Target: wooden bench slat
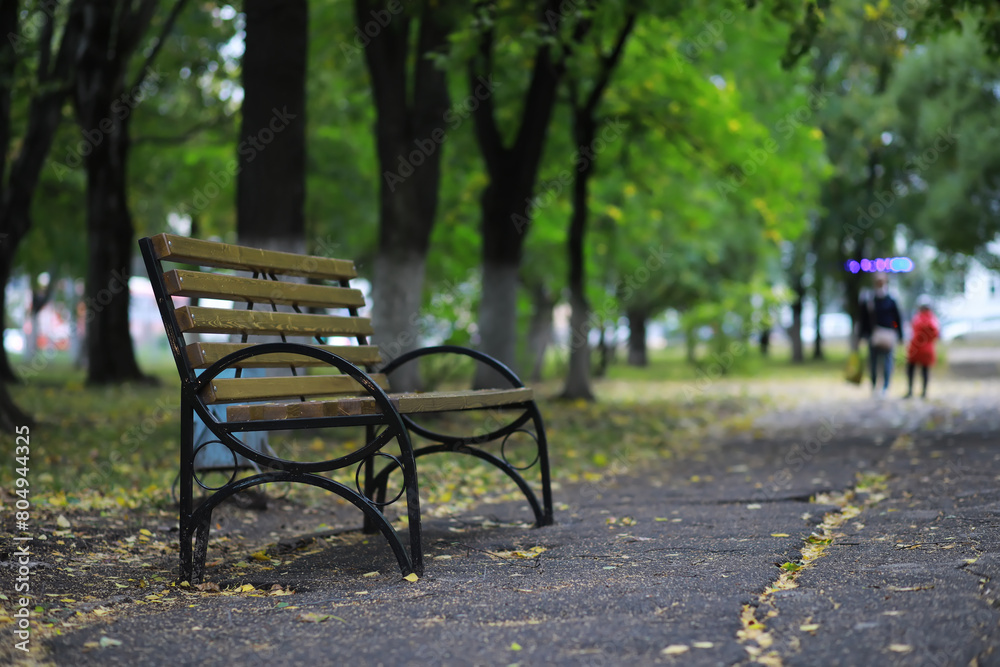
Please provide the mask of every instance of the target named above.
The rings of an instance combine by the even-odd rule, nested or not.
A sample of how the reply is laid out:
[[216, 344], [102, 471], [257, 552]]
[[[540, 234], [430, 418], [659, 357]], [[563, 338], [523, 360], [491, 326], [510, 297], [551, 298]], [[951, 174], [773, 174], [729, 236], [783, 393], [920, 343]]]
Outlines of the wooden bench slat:
[[283, 334], [297, 336], [344, 336], [371, 335], [373, 331], [368, 318], [305, 314], [252, 310], [242, 310], [184, 306], [174, 310], [181, 331], [185, 333], [205, 333], [274, 335]]
[[[533, 389], [527, 388], [499, 389], [473, 390], [462, 392], [434, 392], [410, 394], [389, 394], [390, 401], [401, 414], [410, 414], [453, 411], [516, 405], [533, 400]], [[370, 415], [381, 414], [374, 399], [368, 396], [324, 401], [311, 401], [303, 403], [264, 403], [256, 405], [232, 405], [227, 408], [227, 420], [232, 421], [280, 420], [307, 417], [317, 418], [322, 417]]]
[[170, 270], [163, 275], [169, 293], [173, 296], [181, 296], [261, 303], [271, 303], [324, 308], [351, 307], [361, 307], [365, 305], [363, 293], [356, 289], [223, 275], [214, 273], [180, 270]]
[[161, 234], [151, 237], [157, 259], [192, 265], [280, 274], [301, 277], [331, 280], [351, 279], [358, 276], [352, 261], [261, 249], [189, 238], [170, 234]]
[[[255, 343], [198, 343], [186, 345], [186, 354], [193, 368], [206, 368], [225, 356], [241, 349], [252, 347]], [[288, 353], [280, 353], [256, 356], [239, 362], [233, 367], [250, 368], [273, 368], [294, 366], [298, 367], [315, 366], [327, 366], [326, 362], [310, 357]], [[376, 345], [359, 346], [311, 345], [317, 349], [321, 349], [337, 355], [356, 365], [366, 366], [380, 364], [382, 360]]]
[[[360, 384], [350, 376], [342, 375], [319, 375], [313, 376], [233, 378], [217, 378], [201, 392], [206, 403], [229, 403], [243, 401], [262, 401], [274, 399], [360, 393], [364, 391]], [[389, 389], [388, 379], [382, 374], [373, 374], [369, 376], [383, 389]]]

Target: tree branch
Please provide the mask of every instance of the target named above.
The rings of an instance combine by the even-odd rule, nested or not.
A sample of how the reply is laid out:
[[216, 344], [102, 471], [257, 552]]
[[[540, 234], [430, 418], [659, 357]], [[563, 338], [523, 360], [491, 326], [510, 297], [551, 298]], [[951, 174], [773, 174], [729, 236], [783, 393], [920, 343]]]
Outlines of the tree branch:
[[[489, 174], [494, 177], [502, 172], [504, 159], [507, 150], [504, 146], [497, 124], [493, 96], [489, 94], [472, 113], [476, 138], [481, 150]], [[483, 69], [476, 68], [477, 58], [470, 59], [468, 71], [469, 87], [470, 92], [474, 91], [478, 81], [483, 75], [484, 68], [488, 77], [492, 69], [492, 54], [495, 30], [492, 26], [483, 32], [480, 38], [478, 58], [481, 62]], [[485, 3], [477, 3], [477, 8], [483, 8]]]
[[[186, 5], [189, 0], [176, 0], [176, 1], [170, 13], [162, 26], [152, 50], [146, 58], [135, 80], [129, 90], [133, 89], [141, 85], [152, 68], [154, 62], [173, 27], [179, 15]], [[152, 0], [150, 0], [152, 5], [156, 3]]]
[[43, 12], [45, 16], [44, 22], [39, 41], [40, 50], [38, 70], [40, 80], [44, 80], [43, 77], [47, 78], [52, 54], [52, 40], [54, 32], [54, 18], [50, 12]]
[[[400, 130], [404, 130], [404, 125], [409, 121], [406, 73], [406, 63], [409, 50], [410, 17], [406, 14], [394, 18], [388, 27], [381, 33], [372, 38], [370, 43], [362, 49], [370, 74], [372, 90], [376, 108], [379, 118], [384, 118], [388, 112], [394, 115], [390, 118], [386, 118], [387, 125], [398, 125]], [[356, 26], [360, 29], [375, 9], [372, 3], [367, 0], [354, 0]]]
[[[575, 25], [570, 42], [557, 60], [552, 60], [551, 47], [547, 44], [539, 47], [535, 57], [535, 62], [522, 116], [522, 121], [512, 150], [520, 156], [516, 159], [522, 164], [532, 164], [537, 167], [555, 100], [559, 83], [566, 69], [568, 56], [572, 51], [572, 46], [581, 42], [592, 27], [592, 19], [588, 16], [581, 20]], [[559, 3], [555, 0], [550, 0], [543, 15], [558, 11]], [[553, 33], [557, 31], [560, 23], [550, 26]], [[525, 177], [533, 179], [533, 174], [527, 173]], [[561, 23], [563, 14], [558, 14]], [[532, 154], [526, 156], [526, 151]]]
[[601, 58], [601, 67], [593, 89], [588, 97], [585, 108], [591, 115], [596, 108], [606, 88], [610, 81], [612, 72], [619, 62], [624, 51], [624, 47], [628, 38], [635, 26], [637, 16], [634, 11], [627, 14], [625, 22], [620, 31], [611, 52], [605, 56]]

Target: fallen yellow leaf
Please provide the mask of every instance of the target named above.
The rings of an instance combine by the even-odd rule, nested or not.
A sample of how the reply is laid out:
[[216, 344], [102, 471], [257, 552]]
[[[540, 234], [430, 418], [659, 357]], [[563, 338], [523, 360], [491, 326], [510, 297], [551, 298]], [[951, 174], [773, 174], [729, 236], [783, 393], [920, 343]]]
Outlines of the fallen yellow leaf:
[[804, 624], [799, 626], [799, 630], [803, 632], [814, 632], [820, 628], [819, 624]]
[[774, 537], [789, 537], [789, 534], [785, 533], [772, 533], [771, 536]]
[[911, 652], [914, 648], [910, 645], [904, 644], [892, 644], [889, 646], [889, 650], [899, 653], [907, 653]]
[[323, 622], [332, 617], [328, 614], [321, 614], [313, 612], [300, 613], [297, 619], [300, 622], [317, 623]]
[[679, 655], [688, 652], [690, 648], [686, 645], [682, 645], [677, 644], [673, 645], [670, 645], [660, 651], [665, 655]]
[[406, 580], [412, 582], [416, 582], [419, 580], [419, 576], [415, 573], [410, 573], [403, 578]]
[[71, 524], [65, 516], [60, 514], [57, 518], [56, 523], [60, 528], [67, 529], [71, 527]]

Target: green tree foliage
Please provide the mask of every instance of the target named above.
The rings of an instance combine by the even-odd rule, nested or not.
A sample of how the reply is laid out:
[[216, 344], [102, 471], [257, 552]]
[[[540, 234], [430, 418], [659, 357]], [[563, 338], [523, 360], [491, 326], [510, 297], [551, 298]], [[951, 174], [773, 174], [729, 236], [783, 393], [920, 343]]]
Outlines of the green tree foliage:
[[981, 37], [969, 26], [960, 33], [946, 33], [908, 54], [900, 64], [888, 93], [896, 105], [893, 141], [902, 158], [883, 197], [899, 198], [901, 210], [914, 235], [932, 242], [940, 251], [973, 254], [981, 250], [1000, 233], [1000, 207], [996, 204], [1000, 189], [1000, 158], [994, 148], [1000, 140], [1000, 63], [988, 57]]
[[[669, 307], [685, 312], [701, 304], [696, 320], [711, 319], [703, 304], [717, 304], [720, 318], [727, 291], [735, 285], [758, 284], [753, 280], [786, 240], [794, 240], [803, 231], [809, 212], [815, 208], [825, 168], [820, 133], [808, 123], [811, 96], [801, 72], [785, 73], [779, 66], [789, 33], [773, 16], [761, 11], [737, 15], [727, 13], [691, 14], [681, 22], [641, 21], [622, 66], [622, 82], [609, 93], [608, 105], [631, 123], [617, 154], [622, 171], [602, 180], [597, 189], [604, 213], [614, 222], [596, 249], [596, 258], [611, 252], [615, 273], [604, 281], [609, 291], [594, 297], [605, 313], [625, 312], [637, 324]], [[641, 337], [629, 347], [632, 360], [641, 364], [645, 350]], [[693, 26], [702, 28], [698, 34], [685, 33]], [[641, 63], [660, 62], [655, 69]]]

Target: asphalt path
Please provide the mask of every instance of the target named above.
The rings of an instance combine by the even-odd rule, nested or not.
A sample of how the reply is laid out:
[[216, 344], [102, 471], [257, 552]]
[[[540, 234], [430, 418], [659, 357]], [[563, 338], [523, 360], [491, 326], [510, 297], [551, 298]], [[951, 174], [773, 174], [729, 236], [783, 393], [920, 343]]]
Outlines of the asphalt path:
[[[403, 581], [381, 538], [365, 540], [344, 534], [282, 535], [266, 547], [283, 562], [274, 570], [237, 569], [228, 561], [208, 576], [226, 592], [196, 595], [171, 605], [145, 605], [47, 640], [45, 658], [55, 664], [194, 665], [266, 664], [399, 665], [998, 665], [1000, 644], [997, 578], [1000, 574], [1000, 395], [985, 390], [931, 401], [871, 400], [862, 395], [805, 401], [766, 416], [743, 433], [705, 442], [696, 457], [664, 463], [626, 477], [558, 487], [556, 525], [537, 530], [523, 525], [528, 511], [518, 503], [481, 505], [471, 513], [425, 522], [426, 572], [417, 582]], [[276, 585], [294, 595], [261, 595]], [[250, 593], [231, 594], [235, 586], [252, 584]]]

